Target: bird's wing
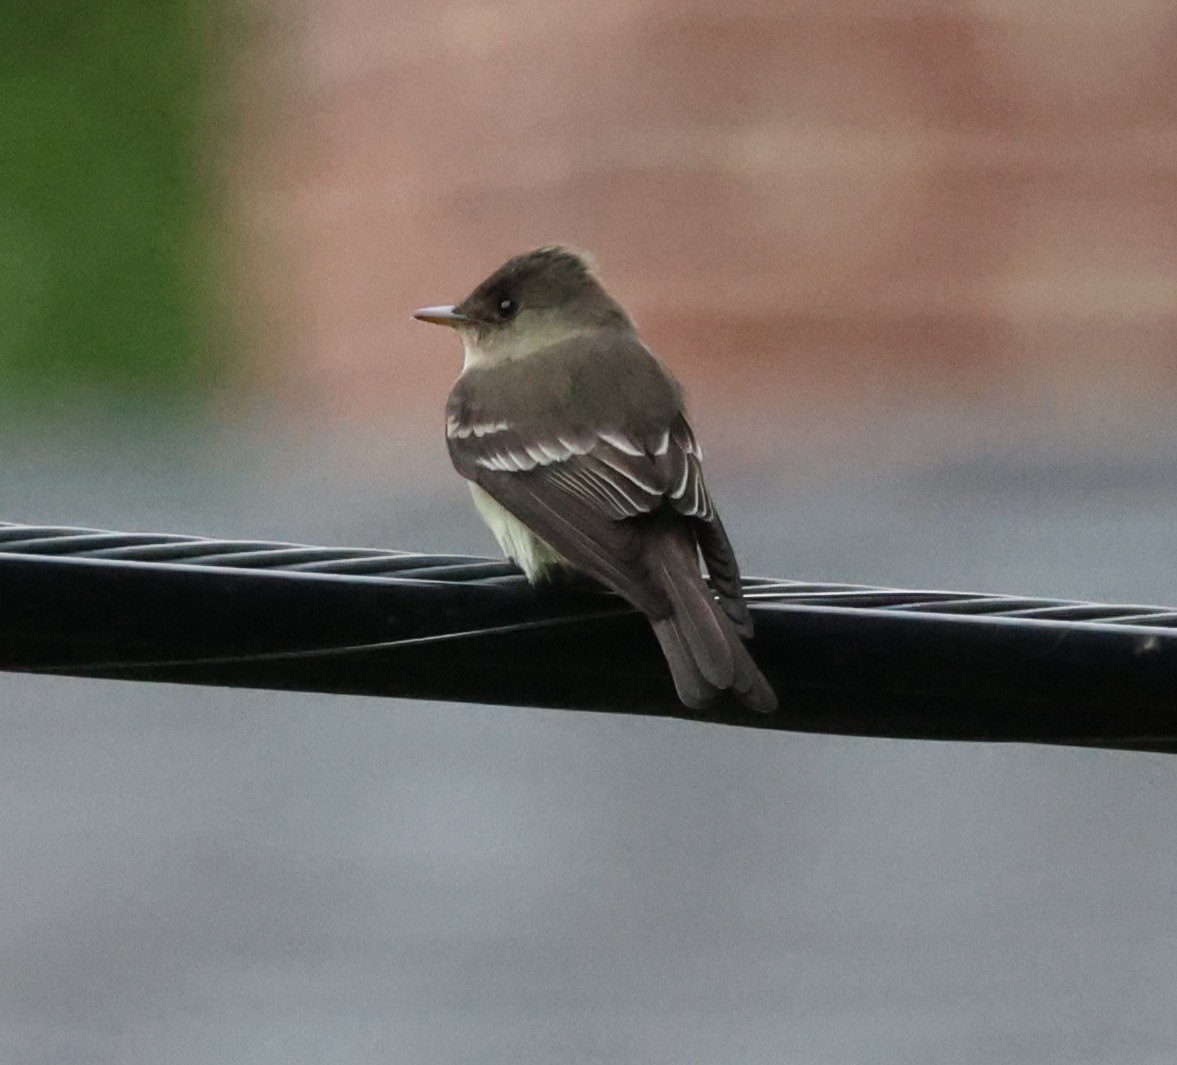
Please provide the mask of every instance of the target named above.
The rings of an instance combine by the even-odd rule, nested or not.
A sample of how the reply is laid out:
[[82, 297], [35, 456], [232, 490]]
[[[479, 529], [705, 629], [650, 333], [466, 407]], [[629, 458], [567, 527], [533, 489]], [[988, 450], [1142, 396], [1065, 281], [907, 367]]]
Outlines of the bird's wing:
[[672, 425], [670, 432], [670, 446], [667, 455], [671, 488], [667, 498], [676, 511], [692, 519], [697, 542], [721, 605], [742, 636], [751, 636], [753, 624], [744, 599], [739, 568], [730, 540], [706, 489], [701, 466], [702, 452], [686, 419], [680, 414]]
[[741, 625], [729, 600], [743, 607], [734, 555], [703, 482], [699, 449], [684, 418], [678, 413], [667, 427], [637, 433], [617, 428], [556, 431], [524, 417], [516, 421], [489, 417], [483, 410], [476, 419], [457, 406], [447, 413], [447, 437], [456, 470], [481, 488], [575, 566], [611, 586], [652, 617], [665, 616], [671, 608], [664, 589], [648, 572], [638, 523], [628, 520], [648, 515], [667, 504], [695, 526], [726, 611]]
[[447, 426], [449, 449], [457, 472], [474, 482], [574, 566], [609, 585], [649, 615], [662, 617], [670, 610], [665, 594], [649, 574], [643, 558], [639, 530], [627, 519], [650, 513], [662, 503], [663, 489], [652, 460], [623, 435], [583, 431], [541, 434], [505, 422], [461, 423], [450, 419]]

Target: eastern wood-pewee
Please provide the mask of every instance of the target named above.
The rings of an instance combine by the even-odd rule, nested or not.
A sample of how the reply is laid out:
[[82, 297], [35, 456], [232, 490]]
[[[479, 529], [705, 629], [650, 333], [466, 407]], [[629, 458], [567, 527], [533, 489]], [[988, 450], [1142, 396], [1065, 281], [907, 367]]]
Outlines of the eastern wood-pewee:
[[[571, 566], [615, 590], [649, 618], [683, 704], [700, 710], [727, 690], [755, 711], [770, 712], [777, 698], [742, 643], [753, 630], [731, 544], [704, 484], [699, 446], [687, 421], [681, 386], [641, 341], [629, 316], [603, 289], [584, 255], [551, 245], [509, 260], [455, 306], [424, 307], [415, 318], [456, 328], [464, 346], [465, 364], [446, 405], [446, 436], [453, 464], [470, 485], [476, 506], [506, 554], [536, 583], [557, 566]], [[700, 576], [700, 553], [714, 587], [714, 595]]]

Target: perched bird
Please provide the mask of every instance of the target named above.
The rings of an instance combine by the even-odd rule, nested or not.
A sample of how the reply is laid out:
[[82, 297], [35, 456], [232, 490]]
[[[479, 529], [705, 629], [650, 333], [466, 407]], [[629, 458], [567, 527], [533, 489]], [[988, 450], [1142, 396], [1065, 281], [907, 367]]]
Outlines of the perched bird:
[[[562, 565], [584, 572], [617, 592], [648, 617], [668, 663], [680, 700], [699, 710], [728, 690], [754, 711], [775, 710], [775, 694], [743, 645], [752, 628], [733, 549], [703, 481], [700, 449], [686, 418], [682, 388], [640, 339], [629, 316], [603, 288], [586, 256], [564, 247], [547, 246], [509, 260], [455, 306], [426, 307], [414, 313], [418, 320], [454, 327], [464, 345], [465, 365], [449, 396], [446, 411], [447, 442], [454, 467], [469, 481], [475, 504], [504, 551], [535, 583]], [[700, 552], [716, 592], [712, 593], [700, 576]]]

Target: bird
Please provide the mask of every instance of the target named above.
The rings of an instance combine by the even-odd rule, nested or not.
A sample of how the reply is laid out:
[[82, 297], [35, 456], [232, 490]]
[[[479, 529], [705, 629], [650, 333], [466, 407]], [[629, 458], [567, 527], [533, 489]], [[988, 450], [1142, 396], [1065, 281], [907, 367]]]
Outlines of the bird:
[[[732, 546], [703, 478], [701, 449], [687, 417], [683, 388], [641, 339], [629, 315], [601, 284], [591, 256], [565, 245], [547, 245], [509, 259], [455, 305], [423, 307], [413, 314], [419, 321], [453, 327], [462, 341], [465, 362], [445, 405], [445, 433], [455, 470], [468, 481], [476, 507], [505, 553], [536, 585], [567, 569], [583, 573], [612, 589], [648, 618], [668, 665], [679, 700], [697, 711], [732, 697], [751, 710], [770, 714], [777, 707], [776, 695], [744, 644], [753, 628]], [[714, 593], [704, 580], [699, 557], [705, 562]]]

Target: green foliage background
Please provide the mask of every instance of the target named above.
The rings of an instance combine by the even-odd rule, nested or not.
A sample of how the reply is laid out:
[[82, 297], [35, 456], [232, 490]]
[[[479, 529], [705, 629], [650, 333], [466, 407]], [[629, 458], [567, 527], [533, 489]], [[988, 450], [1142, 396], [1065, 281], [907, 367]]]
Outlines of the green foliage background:
[[0, 317], [0, 387], [9, 393], [46, 389], [112, 393], [183, 392], [209, 380], [213, 367], [208, 318], [211, 261], [200, 160], [206, 110], [201, 97], [206, 85], [198, 13], [190, 0], [5, 0], [0, 5]]

